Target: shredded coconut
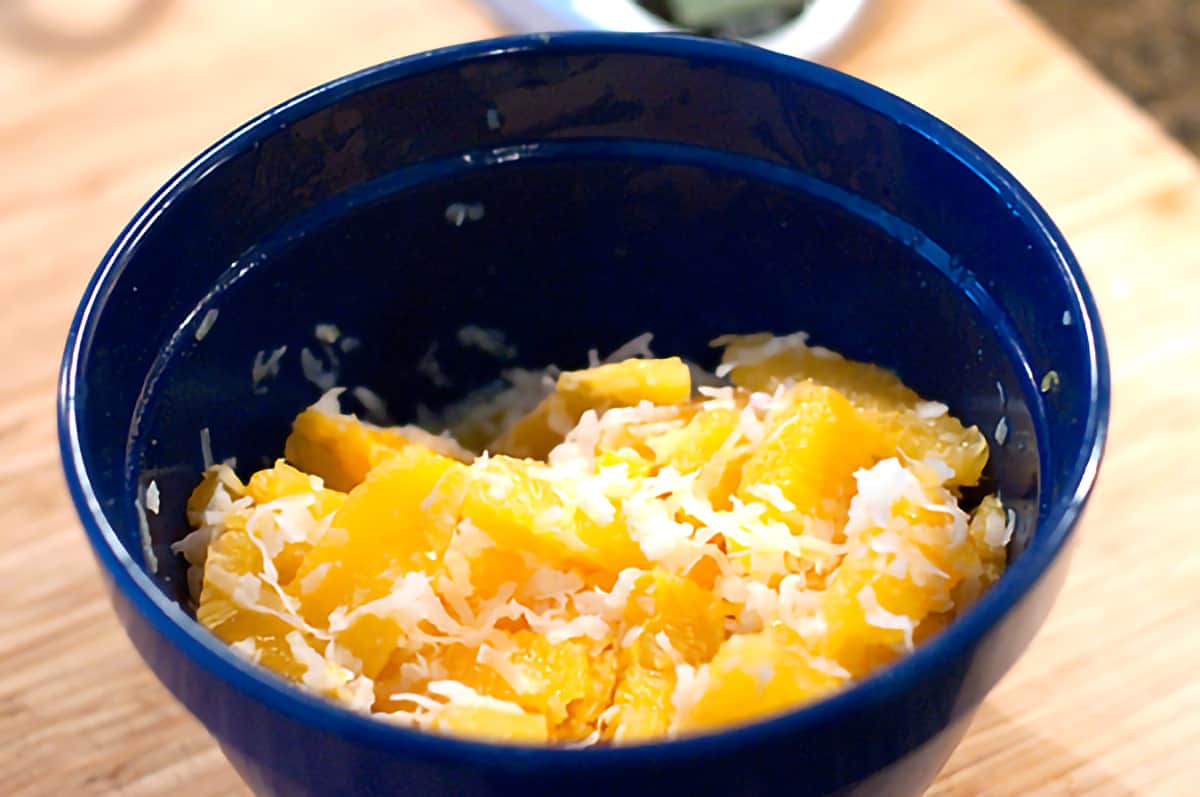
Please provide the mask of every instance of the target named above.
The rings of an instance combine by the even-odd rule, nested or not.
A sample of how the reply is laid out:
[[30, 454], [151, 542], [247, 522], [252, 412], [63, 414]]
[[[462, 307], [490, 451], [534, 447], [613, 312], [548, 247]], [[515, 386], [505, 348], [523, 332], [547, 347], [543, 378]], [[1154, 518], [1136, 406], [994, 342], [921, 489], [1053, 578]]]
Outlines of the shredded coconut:
[[372, 390], [363, 386], [355, 386], [349, 391], [356, 398], [366, 411], [366, 416], [369, 421], [376, 424], [388, 424], [390, 416], [385, 400]]
[[917, 416], [923, 419], [930, 420], [947, 415], [949, 407], [944, 403], [933, 401], [920, 401], [914, 407], [914, 411]]
[[912, 635], [916, 624], [907, 616], [889, 612], [880, 605], [874, 589], [869, 585], [862, 588], [857, 595], [857, 599], [864, 612], [864, 621], [870, 625], [885, 629], [903, 631], [905, 648], [909, 650], [913, 650], [913, 639]]
[[322, 343], [333, 344], [337, 342], [341, 335], [339, 328], [336, 324], [328, 323], [317, 323], [314, 329], [314, 338]]
[[416, 367], [417, 371], [436, 387], [447, 387], [452, 383], [442, 369], [436, 355], [438, 346], [435, 340], [428, 347], [417, 363]]
[[[246, 611], [284, 622], [286, 648], [306, 688], [365, 713], [375, 706], [377, 685], [363, 673], [368, 634], [397, 642], [377, 687], [391, 704], [373, 715], [418, 728], [449, 729], [451, 707], [525, 716], [532, 711], [501, 697], [529, 694], [554, 683], [545, 661], [532, 660], [521, 635], [539, 635], [538, 645], [624, 662], [634, 648], [674, 676], [667, 704], [671, 735], [689, 731], [686, 717], [710, 689], [719, 688], [727, 662], [700, 663], [694, 637], [676, 630], [703, 623], [682, 606], [679, 620], [670, 619], [670, 578], [692, 590], [710, 582], [717, 633], [797, 635], [809, 667], [838, 683], [852, 678], [839, 661], [815, 655], [844, 599], [857, 606], [867, 626], [888, 631], [870, 638], [910, 650], [921, 617], [891, 612], [879, 603], [896, 595], [860, 581], [845, 594], [829, 589], [844, 562], [919, 591], [930, 612], [960, 609], [981, 592], [1014, 532], [1015, 515], [990, 496], [970, 518], [958, 505], [956, 471], [929, 451], [886, 458], [854, 472], [852, 484], [811, 513], [788, 475], [727, 483], [728, 467], [739, 468], [767, 442], [771, 414], [788, 409], [794, 378], [756, 375], [769, 389], [755, 392], [725, 384], [692, 382], [699, 396], [683, 407], [651, 404], [575, 410], [546, 420], [558, 440], [545, 461], [515, 464], [498, 455], [475, 455], [438, 428], [499, 432], [554, 390], [557, 369], [505, 371], [504, 381], [436, 416], [426, 408], [422, 427], [361, 425], [369, 432], [381, 430], [462, 461], [414, 500], [435, 545], [390, 561], [385, 553], [378, 572], [313, 618], [310, 601], [345, 588], [348, 571], [325, 559], [289, 583], [280, 579], [296, 572], [294, 554], [310, 546], [352, 545], [360, 533], [329, 505], [321, 478], [309, 476], [310, 491], [254, 500], [229, 466], [213, 466], [208, 429], [200, 433], [212, 493], [206, 507], [187, 512], [193, 531], [170, 548], [185, 557], [193, 596], [212, 586], [196, 615], [212, 628]], [[793, 351], [800, 362], [840, 357], [797, 334], [780, 338], [761, 336], [723, 338], [722, 374]], [[622, 709], [614, 704], [590, 718], [573, 746], [631, 740]], [[693, 431], [696, 412], [726, 412], [719, 438], [705, 438], [702, 463], [672, 460]], [[507, 529], [488, 513], [460, 508], [458, 493], [500, 507], [530, 501], [519, 530]], [[313, 330], [324, 358], [305, 348], [300, 357], [326, 374], [344, 337], [331, 323]], [[514, 354], [497, 331], [469, 326], [458, 331], [458, 343], [504, 358]], [[920, 401], [904, 407], [923, 433], [940, 428], [949, 408], [940, 402]], [[234, 532], [244, 533], [260, 571], [248, 573], [226, 547], [212, 544]], [[785, 676], [785, 663], [745, 660], [738, 666], [764, 688]], [[624, 344], [608, 358], [589, 352], [593, 365], [651, 354], [648, 332]], [[360, 385], [350, 390], [372, 421], [383, 423], [388, 409], [379, 396]], [[148, 551], [146, 511], [159, 512], [158, 486], [152, 480], [135, 503]], [[341, 412], [339, 387], [328, 386], [313, 409], [355, 423]], [[448, 384], [432, 343], [422, 358], [425, 377]], [[249, 637], [236, 645], [237, 654], [255, 661], [271, 648]], [[499, 680], [501, 692], [463, 676], [464, 665]], [[640, 563], [603, 576], [605, 557]], [[256, 368], [278, 367], [279, 357], [256, 356]], [[552, 694], [547, 719], [567, 708]], [[614, 533], [628, 533], [621, 552], [611, 542]], [[464, 662], [444, 655], [453, 649], [468, 655]]]
[[1008, 422], [1007, 417], [1002, 416], [997, 423], [994, 432], [994, 437], [996, 444], [1002, 446], [1006, 443], [1008, 435]]
[[651, 345], [654, 335], [649, 332], [644, 332], [624, 343], [603, 359], [602, 364], [620, 362], [626, 359], [637, 357], [646, 358], [653, 358], [654, 356]]
[[219, 309], [213, 308], [208, 310], [202, 318], [195, 331], [194, 336], [197, 342], [202, 341], [207, 335], [215, 324], [219, 314]]
[[157, 558], [153, 550], [148, 521], [146, 514], [144, 494], [139, 488], [139, 492], [135, 499], [135, 510], [137, 518], [140, 539], [145, 562], [151, 573], [158, 573], [158, 563]]
[[781, 352], [798, 349], [805, 350], [809, 336], [806, 332], [798, 332], [783, 336], [762, 335], [742, 337], [729, 335], [718, 337], [709, 343], [714, 347], [726, 347], [721, 363], [715, 370], [715, 375], [720, 378], [727, 377], [736, 367], [760, 365]]
[[273, 350], [268, 354], [261, 350], [256, 352], [252, 366], [251, 375], [253, 392], [257, 394], [265, 394], [268, 389], [264, 383], [277, 377], [280, 370], [280, 363], [288, 347], [284, 345]]
[[212, 451], [211, 436], [210, 431], [208, 427], [202, 427], [199, 432], [202, 460], [203, 466], [206, 471], [215, 465]]
[[984, 539], [986, 544], [994, 548], [1002, 548], [1008, 545], [1012, 538], [1016, 523], [1016, 512], [1009, 508], [1002, 517], [995, 513], [989, 514], [985, 526]]
[[467, 325], [458, 330], [457, 339], [462, 347], [474, 348], [498, 359], [510, 360], [517, 356], [516, 347], [506, 343], [504, 334], [499, 330], [472, 325]]
[[459, 682], [451, 680], [442, 680], [429, 683], [426, 688], [429, 693], [446, 699], [450, 705], [483, 708], [519, 715], [524, 713], [523, 709], [517, 704], [480, 694], [471, 688]]
[[328, 391], [336, 385], [340, 369], [336, 356], [331, 347], [324, 347], [323, 350], [326, 356], [324, 360], [315, 355], [311, 349], [304, 347], [301, 351], [300, 356], [302, 372], [306, 379], [323, 391]]
[[157, 515], [160, 510], [160, 493], [156, 480], [151, 480], [146, 489], [145, 500], [145, 508], [151, 513]]
[[485, 209], [482, 203], [469, 203], [455, 202], [446, 207], [444, 215], [446, 221], [456, 227], [461, 227], [466, 221], [479, 221], [485, 216]]

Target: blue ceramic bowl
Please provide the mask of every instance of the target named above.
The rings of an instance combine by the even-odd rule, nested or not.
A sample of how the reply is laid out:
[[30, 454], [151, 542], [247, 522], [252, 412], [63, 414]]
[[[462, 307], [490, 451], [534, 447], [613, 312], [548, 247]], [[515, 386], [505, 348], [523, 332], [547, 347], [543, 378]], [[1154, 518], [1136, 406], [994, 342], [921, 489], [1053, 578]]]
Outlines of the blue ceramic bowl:
[[[1071, 536], [1097, 471], [1108, 414], [1109, 380], [1100, 324], [1079, 268], [1046, 214], [1010, 175], [962, 136], [906, 102], [837, 72], [750, 47], [677, 36], [570, 34], [481, 42], [406, 58], [324, 85], [257, 118], [208, 150], [167, 184], [122, 232], [88, 287], [67, 341], [58, 416], [67, 481], [118, 613], [137, 649], [166, 686], [207, 726], [250, 785], [265, 794], [493, 794], [914, 794], [928, 784], [964, 732], [976, 707], [1032, 639], [1063, 580]], [[311, 697], [236, 657], [189, 616], [182, 562], [168, 549], [185, 531], [183, 504], [201, 469], [200, 428], [208, 428], [217, 458], [236, 456], [244, 473], [279, 453], [292, 416], [320, 393], [303, 375], [299, 355], [320, 322], [333, 322], [363, 345], [340, 355], [341, 383], [374, 387], [400, 420], [475, 388], [495, 375], [495, 362], [455, 347], [454, 332], [467, 322], [505, 330], [526, 364], [578, 364], [588, 347], [609, 348], [649, 328], [659, 350], [713, 362], [706, 341], [723, 332], [808, 329], [816, 342], [897, 370], [908, 383], [989, 432], [1005, 419], [1008, 439], [994, 448], [989, 477], [1018, 515], [1009, 571], [976, 607], [914, 655], [829, 700], [741, 729], [668, 743], [577, 751], [478, 744], [397, 729]], [[152, 477], [162, 490], [161, 512], [151, 516], [147, 537], [158, 568], [147, 567], [133, 500]], [[255, 388], [250, 375], [256, 354], [287, 345], [279, 376]], [[450, 385], [433, 385], [415, 365], [434, 342]]]

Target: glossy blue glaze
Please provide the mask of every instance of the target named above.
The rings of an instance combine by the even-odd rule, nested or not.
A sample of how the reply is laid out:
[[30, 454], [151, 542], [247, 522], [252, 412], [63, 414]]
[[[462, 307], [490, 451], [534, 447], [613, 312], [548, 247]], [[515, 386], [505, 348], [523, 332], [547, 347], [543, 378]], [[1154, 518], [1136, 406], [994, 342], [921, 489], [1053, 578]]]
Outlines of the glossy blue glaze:
[[[283, 794], [914, 794], [927, 785], [961, 736], [973, 711], [1038, 629], [1064, 577], [1070, 538], [1098, 468], [1108, 415], [1108, 369], [1098, 317], [1077, 265], [1049, 218], [1009, 174], [962, 136], [897, 98], [837, 72], [741, 45], [674, 36], [569, 34], [482, 42], [403, 59], [336, 81], [264, 114], [199, 156], [148, 203], [109, 251], [86, 292], [67, 343], [60, 388], [60, 438], [68, 483], [120, 617], [138, 650], [167, 687], [206, 725], [256, 791]], [[1007, 418], [1007, 444], [995, 447], [989, 478], [1019, 515], [1010, 571], [963, 619], [907, 659], [830, 700], [750, 727], [666, 744], [580, 751], [494, 746], [422, 735], [357, 716], [301, 692], [236, 658], [188, 616], [181, 563], [168, 547], [186, 531], [182, 505], [202, 466], [198, 430], [209, 427], [217, 458], [236, 456], [244, 473], [280, 452], [290, 418], [320, 392], [301, 375], [300, 349], [325, 356], [311, 334], [318, 322], [333, 322], [363, 345], [339, 355], [342, 384], [370, 386], [386, 398], [399, 421], [411, 418], [419, 402], [435, 407], [495, 377], [497, 364], [455, 345], [455, 330], [468, 323], [502, 328], [520, 348], [520, 363], [577, 365], [588, 348], [608, 349], [649, 328], [659, 350], [714, 362], [706, 342], [719, 332], [807, 329], [818, 343], [895, 368], [908, 383], [988, 431]], [[157, 574], [144, 567], [133, 498], [151, 477], [162, 489], [162, 511], [149, 517]], [[250, 373], [255, 353], [287, 345], [280, 376], [254, 390]], [[450, 386], [433, 385], [415, 365], [434, 342]], [[482, 207], [482, 217], [453, 224], [455, 202]], [[211, 309], [219, 314], [203, 341], [195, 333]], [[1043, 395], [1038, 383], [1053, 369], [1059, 386]]]

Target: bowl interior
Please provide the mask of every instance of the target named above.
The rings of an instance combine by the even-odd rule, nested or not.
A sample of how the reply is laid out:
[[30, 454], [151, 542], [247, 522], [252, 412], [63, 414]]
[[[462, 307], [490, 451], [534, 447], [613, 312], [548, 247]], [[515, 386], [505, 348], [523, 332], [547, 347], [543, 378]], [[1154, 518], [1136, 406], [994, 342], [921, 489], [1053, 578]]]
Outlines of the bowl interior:
[[[110, 524], [135, 561], [143, 558], [134, 498], [153, 478], [163, 498], [148, 527], [160, 586], [174, 601], [187, 602], [183, 563], [168, 547], [186, 533], [184, 503], [202, 468], [201, 429], [207, 429], [215, 458], [235, 457], [242, 476], [280, 456], [291, 417], [323, 392], [305, 373], [304, 358], [337, 365], [337, 384], [371, 388], [401, 423], [492, 381], [505, 366], [584, 365], [589, 347], [605, 351], [644, 331], [653, 332], [655, 350], [715, 365], [708, 341], [721, 333], [807, 330], [815, 343], [895, 369], [909, 385], [985, 431], [994, 446], [986, 488], [999, 490], [1018, 516], [1012, 557], [1038, 543], [1038, 516], [1071, 491], [1096, 381], [1086, 301], [1039, 210], [1001, 183], [994, 168], [933, 120], [866, 87], [833, 89], [824, 70], [755, 53], [760, 68], [663, 52], [622, 52], [577, 38], [572, 45], [534, 45], [383, 68], [283, 109], [228, 140], [182, 175], [135, 223], [111, 253], [86, 315], [75, 400], [84, 466]], [[518, 355], [504, 363], [458, 343], [457, 330], [469, 324], [502, 330]], [[333, 324], [360, 343], [349, 351], [316, 340], [317, 324]], [[283, 347], [278, 375], [254, 382], [253, 365]], [[1057, 384], [1044, 395], [1038, 387], [1052, 369]], [[433, 352], [442, 378], [420, 366]]]

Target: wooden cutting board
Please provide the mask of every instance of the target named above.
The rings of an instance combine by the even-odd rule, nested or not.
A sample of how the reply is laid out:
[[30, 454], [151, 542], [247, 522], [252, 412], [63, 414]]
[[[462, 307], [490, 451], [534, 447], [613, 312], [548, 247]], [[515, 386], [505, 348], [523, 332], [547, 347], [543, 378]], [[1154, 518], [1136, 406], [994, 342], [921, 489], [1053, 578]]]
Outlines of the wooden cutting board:
[[[1194, 457], [1200, 446], [1200, 333], [1194, 320], [1200, 299], [1200, 173], [1195, 162], [1028, 15], [1006, 0], [897, 0], [884, 4], [869, 31], [835, 64], [914, 101], [962, 130], [1005, 163], [1051, 211], [1076, 250], [1099, 301], [1111, 348], [1115, 397], [1110, 445], [1070, 578], [1044, 632], [984, 705], [969, 734], [931, 791], [937, 795], [1093, 795], [1194, 794], [1200, 786], [1200, 621], [1200, 494]], [[0, 400], [0, 794], [225, 795], [244, 790], [203, 729], [169, 698], [128, 645], [110, 609], [61, 480], [53, 418], [54, 381], [67, 324], [88, 277], [109, 243], [150, 193], [190, 157], [237, 124], [284, 98], [337, 75], [399, 55], [502, 32], [470, 0], [292, 0], [288, 3], [172, 0], [108, 50], [43, 49], [19, 38], [0, 8], [0, 348], [5, 360]]]

